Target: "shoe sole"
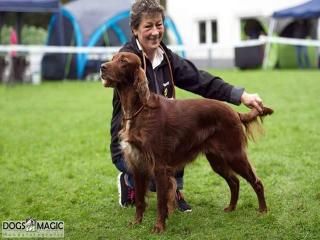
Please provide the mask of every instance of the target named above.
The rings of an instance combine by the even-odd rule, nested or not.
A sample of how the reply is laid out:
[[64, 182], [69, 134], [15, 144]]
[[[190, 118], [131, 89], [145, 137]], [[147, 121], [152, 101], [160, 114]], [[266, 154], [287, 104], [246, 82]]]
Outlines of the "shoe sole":
[[180, 211], [185, 213], [188, 212], [192, 212], [192, 209], [187, 209], [189, 210], [182, 211]]
[[121, 195], [121, 184], [120, 180], [121, 176], [123, 173], [119, 173], [117, 179], [118, 192], [119, 196], [119, 201], [118, 201], [120, 206], [123, 208], [127, 207], [121, 203], [122, 196]]

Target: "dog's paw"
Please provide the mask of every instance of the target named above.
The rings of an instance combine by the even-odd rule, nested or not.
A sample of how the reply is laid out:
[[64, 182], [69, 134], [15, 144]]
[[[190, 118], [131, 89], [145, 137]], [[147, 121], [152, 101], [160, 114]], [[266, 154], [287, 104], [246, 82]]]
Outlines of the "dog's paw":
[[153, 228], [152, 231], [153, 234], [160, 234], [164, 232], [165, 230], [165, 226], [162, 224], [157, 223]]
[[136, 217], [133, 221], [129, 222], [128, 226], [129, 228], [133, 228], [133, 227], [142, 223], [142, 218], [136, 219]]
[[258, 210], [260, 214], [266, 214], [268, 212], [267, 208], [259, 208], [259, 210]]
[[225, 208], [224, 207], [224, 212], [231, 212], [235, 210], [235, 206], [229, 206]]

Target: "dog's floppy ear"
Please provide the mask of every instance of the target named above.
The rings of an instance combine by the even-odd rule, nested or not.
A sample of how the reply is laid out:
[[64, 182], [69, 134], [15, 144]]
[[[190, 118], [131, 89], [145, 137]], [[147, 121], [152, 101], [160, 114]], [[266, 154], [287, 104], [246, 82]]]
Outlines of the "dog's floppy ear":
[[138, 67], [136, 71], [135, 70], [134, 82], [133, 86], [137, 93], [138, 93], [139, 97], [143, 104], [146, 104], [150, 96], [150, 91], [148, 87], [148, 81], [146, 75], [144, 71], [141, 67]]

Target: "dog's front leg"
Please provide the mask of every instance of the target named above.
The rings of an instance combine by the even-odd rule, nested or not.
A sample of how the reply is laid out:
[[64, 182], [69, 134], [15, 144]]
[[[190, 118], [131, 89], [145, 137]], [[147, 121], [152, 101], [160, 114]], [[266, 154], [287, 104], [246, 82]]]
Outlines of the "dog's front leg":
[[135, 218], [132, 224], [135, 225], [135, 224], [139, 224], [141, 223], [143, 218], [143, 214], [145, 210], [146, 206], [145, 197], [147, 189], [148, 184], [148, 180], [149, 178], [143, 173], [137, 171], [132, 175], [134, 176], [135, 188], [135, 194], [136, 192], [135, 199], [135, 203], [136, 209]]
[[156, 166], [155, 174], [155, 178], [157, 193], [157, 221], [153, 229], [153, 233], [160, 233], [164, 232], [165, 228], [165, 221], [168, 216], [168, 207], [167, 205], [168, 201], [168, 197], [169, 177], [168, 177], [166, 169], [164, 167], [159, 169], [158, 170]]

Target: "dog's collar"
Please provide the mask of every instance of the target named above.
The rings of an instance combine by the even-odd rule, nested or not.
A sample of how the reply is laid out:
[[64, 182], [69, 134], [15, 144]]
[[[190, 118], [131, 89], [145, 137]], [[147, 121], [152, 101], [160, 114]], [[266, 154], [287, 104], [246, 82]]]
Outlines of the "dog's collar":
[[[144, 109], [145, 105], [144, 104], [131, 116], [127, 116], [129, 117], [124, 116], [123, 119], [126, 120], [132, 120], [133, 119]], [[125, 112], [124, 115], [126, 115]]]
[[[122, 109], [124, 114], [123, 119], [126, 120], [131, 120], [133, 119], [144, 109], [145, 105], [146, 104], [142, 104], [142, 106], [131, 116], [125, 116], [127, 115], [124, 110], [122, 107]], [[121, 103], [120, 95], [118, 89], [116, 89], [116, 92], [119, 97]], [[122, 106], [122, 103], [121, 104]]]

